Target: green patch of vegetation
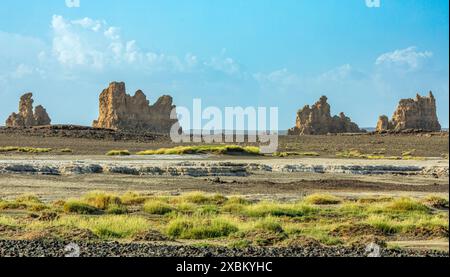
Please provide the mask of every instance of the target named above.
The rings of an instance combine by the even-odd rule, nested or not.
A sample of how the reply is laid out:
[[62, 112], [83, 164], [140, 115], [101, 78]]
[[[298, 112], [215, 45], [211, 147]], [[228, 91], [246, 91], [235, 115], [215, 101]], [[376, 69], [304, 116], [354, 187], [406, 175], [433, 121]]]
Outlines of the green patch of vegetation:
[[203, 239], [223, 237], [235, 232], [239, 229], [225, 218], [219, 217], [212, 218], [194, 217], [180, 217], [172, 220], [168, 223], [167, 230], [167, 234], [172, 237], [176, 238], [187, 239]]
[[111, 150], [105, 154], [108, 156], [128, 156], [132, 154], [127, 150]]
[[137, 153], [137, 155], [172, 155], [195, 154], [211, 154], [230, 155], [237, 154], [256, 155], [260, 155], [260, 148], [252, 146], [224, 145], [201, 145], [199, 146], [179, 146], [171, 148], [163, 148], [155, 150], [148, 150], [142, 151]]
[[339, 198], [335, 196], [328, 194], [320, 194], [316, 193], [318, 194], [312, 194], [306, 197], [305, 197], [304, 201], [309, 204], [320, 205], [333, 205], [338, 204], [342, 202], [342, 199]]
[[64, 153], [73, 153], [73, 150], [69, 148], [62, 148], [64, 149], [60, 149], [59, 152]]

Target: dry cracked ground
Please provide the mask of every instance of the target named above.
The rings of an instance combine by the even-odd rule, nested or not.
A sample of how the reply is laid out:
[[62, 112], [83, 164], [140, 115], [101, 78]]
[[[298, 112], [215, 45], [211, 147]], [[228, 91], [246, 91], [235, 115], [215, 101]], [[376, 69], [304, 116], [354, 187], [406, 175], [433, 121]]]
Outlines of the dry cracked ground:
[[[63, 132], [37, 133], [33, 130], [26, 133], [7, 130], [0, 130], [0, 256], [63, 256], [68, 254], [67, 244], [77, 243], [81, 256], [342, 256], [366, 256], [372, 254], [384, 256], [448, 256], [448, 133], [431, 134], [281, 137], [279, 153], [275, 156], [256, 156], [204, 154], [188, 155], [133, 155], [139, 151], [175, 146], [163, 138], [122, 136]], [[106, 156], [111, 149], [123, 154], [128, 150], [129, 155]], [[376, 247], [367, 248], [373, 242]]]

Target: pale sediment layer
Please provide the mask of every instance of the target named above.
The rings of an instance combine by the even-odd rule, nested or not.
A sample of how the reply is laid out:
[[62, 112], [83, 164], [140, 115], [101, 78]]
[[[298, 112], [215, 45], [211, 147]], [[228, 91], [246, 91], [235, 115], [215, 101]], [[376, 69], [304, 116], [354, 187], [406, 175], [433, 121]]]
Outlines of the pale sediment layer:
[[449, 167], [448, 160], [441, 159], [419, 160], [385, 160], [335, 159], [310, 158], [296, 159], [254, 159], [230, 160], [220, 159], [216, 160], [208, 158], [202, 160], [196, 159], [188, 160], [181, 158], [163, 159], [151, 159], [143, 157], [112, 158], [108, 159], [96, 157], [75, 157], [71, 159], [52, 157], [36, 159], [24, 158], [0, 159], [0, 174], [35, 174], [58, 175], [91, 174], [113, 174], [153, 176], [190, 176], [194, 177], [215, 176], [247, 176], [252, 174], [276, 172], [293, 173], [299, 172], [312, 173], [332, 173], [362, 175], [376, 175], [389, 174], [433, 176], [439, 178], [449, 177]]

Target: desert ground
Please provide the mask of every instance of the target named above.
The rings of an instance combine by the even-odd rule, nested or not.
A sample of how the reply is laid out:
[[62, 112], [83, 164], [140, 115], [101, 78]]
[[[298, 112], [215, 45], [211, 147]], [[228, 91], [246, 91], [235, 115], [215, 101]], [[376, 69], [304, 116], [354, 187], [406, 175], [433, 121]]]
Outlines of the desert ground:
[[[449, 192], [448, 169], [448, 133], [372, 134], [308, 136], [280, 136], [279, 151], [276, 155], [248, 155], [241, 153], [208, 153], [165, 155], [135, 155], [140, 151], [178, 146], [162, 135], [137, 135], [78, 128], [61, 128], [0, 129], [0, 256], [64, 256], [68, 243], [77, 243], [83, 256], [364, 256], [371, 255], [370, 243], [376, 243], [382, 256], [448, 256], [448, 196]], [[114, 149], [116, 155], [105, 155]]]

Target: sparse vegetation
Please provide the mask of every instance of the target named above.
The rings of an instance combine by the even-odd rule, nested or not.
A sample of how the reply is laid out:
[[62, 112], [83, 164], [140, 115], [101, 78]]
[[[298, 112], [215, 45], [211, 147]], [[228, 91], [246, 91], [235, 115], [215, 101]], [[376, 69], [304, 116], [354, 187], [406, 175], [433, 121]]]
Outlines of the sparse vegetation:
[[142, 151], [137, 153], [137, 155], [172, 155], [195, 154], [201, 154], [234, 155], [238, 154], [251, 155], [259, 155], [261, 150], [257, 147], [251, 146], [225, 145], [202, 145], [200, 146], [179, 146], [171, 148], [163, 148], [155, 150], [148, 150]]
[[132, 154], [127, 150], [111, 150], [105, 154], [108, 156], [128, 156]]
[[337, 157], [346, 158], [372, 159], [373, 160], [381, 159], [394, 160], [423, 160], [426, 158], [422, 157], [414, 156], [415, 150], [406, 151], [402, 152], [401, 156], [388, 156], [384, 155], [384, 151], [376, 151], [371, 154], [365, 154], [360, 151], [361, 150], [355, 149], [349, 149], [351, 150], [346, 150], [335, 153]]
[[316, 157], [321, 155], [317, 152], [275, 152], [273, 155], [273, 156], [280, 157], [300, 156], [312, 157]]
[[80, 229], [89, 230], [103, 240], [131, 239], [150, 230], [178, 239], [192, 240], [194, 244], [209, 244], [219, 241], [231, 247], [240, 248], [253, 245], [260, 246], [279, 245], [287, 246], [311, 242], [329, 245], [349, 244], [361, 240], [367, 236], [380, 236], [387, 239], [392, 236], [399, 236], [427, 238], [444, 238], [448, 236], [448, 218], [446, 211], [430, 210], [431, 206], [448, 204], [448, 200], [435, 196], [429, 196], [422, 199], [416, 199], [403, 197], [397, 198], [382, 196], [368, 196], [358, 199], [343, 199], [330, 194], [314, 194], [289, 203], [270, 201], [250, 201], [241, 197], [226, 197], [222, 195], [193, 192], [178, 196], [163, 195], [153, 196], [146, 196], [133, 192], [128, 192], [122, 195], [98, 191], [93, 191], [77, 199], [54, 201], [51, 205], [43, 203], [36, 195], [22, 195], [12, 201], [0, 200], [0, 209], [28, 209], [32, 205], [45, 205], [48, 210], [39, 213], [36, 219], [24, 220], [20, 217], [0, 215], [0, 228], [8, 228], [22, 232], [39, 232], [50, 228], [56, 232], [67, 232], [72, 229]]
[[52, 151], [52, 149], [50, 148], [42, 148], [24, 147], [19, 147], [7, 146], [5, 147], [0, 147], [0, 153], [3, 152], [13, 152], [32, 153], [47, 153]]

